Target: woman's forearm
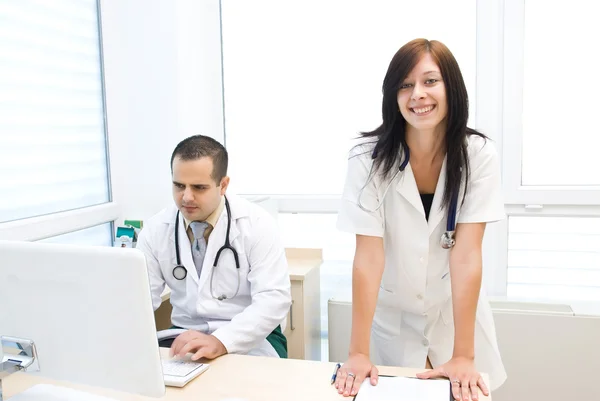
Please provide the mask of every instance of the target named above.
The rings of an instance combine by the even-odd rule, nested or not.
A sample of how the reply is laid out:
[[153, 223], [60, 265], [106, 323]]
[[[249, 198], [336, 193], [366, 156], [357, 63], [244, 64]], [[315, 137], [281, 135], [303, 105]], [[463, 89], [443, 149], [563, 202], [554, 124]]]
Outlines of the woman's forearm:
[[459, 255], [451, 256], [450, 261], [450, 268], [454, 322], [455, 332], [453, 357], [459, 357], [474, 358], [474, 338], [476, 314], [477, 307], [481, 285], [482, 273], [482, 258], [480, 249], [475, 249], [464, 255]]
[[369, 356], [369, 348], [371, 327], [376, 305], [380, 283], [384, 267], [384, 261], [383, 242], [382, 238], [366, 237], [363, 240], [357, 239], [357, 251], [354, 260], [352, 278], [352, 327], [350, 347], [350, 354], [362, 353]]

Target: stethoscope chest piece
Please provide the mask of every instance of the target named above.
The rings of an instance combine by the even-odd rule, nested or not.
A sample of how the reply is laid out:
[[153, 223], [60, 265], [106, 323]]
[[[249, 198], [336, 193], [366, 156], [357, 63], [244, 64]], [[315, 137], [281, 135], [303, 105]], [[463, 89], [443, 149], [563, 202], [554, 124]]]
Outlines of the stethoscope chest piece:
[[179, 280], [183, 280], [186, 278], [187, 274], [187, 270], [184, 266], [180, 265], [178, 265], [173, 268], [173, 275], [175, 279]]
[[447, 231], [442, 234], [440, 243], [442, 248], [444, 249], [448, 249], [452, 248], [455, 244], [454, 233], [453, 231]]

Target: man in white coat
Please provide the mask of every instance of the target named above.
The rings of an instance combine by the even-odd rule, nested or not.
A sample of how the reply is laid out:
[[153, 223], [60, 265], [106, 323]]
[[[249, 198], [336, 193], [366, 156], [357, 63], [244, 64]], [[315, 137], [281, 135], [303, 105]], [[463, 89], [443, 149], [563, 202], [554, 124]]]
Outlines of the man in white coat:
[[173, 328], [187, 329], [172, 341], [170, 354], [183, 356], [193, 352], [192, 359], [207, 358], [212, 359], [227, 353], [235, 353], [279, 357], [287, 357], [287, 343], [280, 326], [286, 316], [291, 304], [290, 281], [284, 248], [280, 241], [276, 222], [264, 209], [241, 198], [225, 194], [230, 180], [227, 175], [228, 155], [226, 150], [217, 140], [197, 134], [179, 143], [172, 154], [171, 164], [174, 205], [163, 210], [146, 222], [136, 245], [146, 256], [154, 310], [160, 306], [162, 293], [166, 285], [171, 289], [172, 319]]

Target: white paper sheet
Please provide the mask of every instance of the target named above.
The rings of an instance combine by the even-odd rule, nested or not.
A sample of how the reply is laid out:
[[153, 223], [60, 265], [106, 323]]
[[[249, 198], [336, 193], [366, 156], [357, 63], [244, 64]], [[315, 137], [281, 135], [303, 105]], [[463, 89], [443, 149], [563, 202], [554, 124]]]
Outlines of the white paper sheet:
[[39, 384], [11, 397], [8, 401], [118, 401], [114, 399], [96, 395], [64, 387], [46, 384]]
[[422, 380], [413, 378], [380, 376], [376, 386], [372, 386], [368, 377], [362, 384], [354, 401], [450, 401], [450, 382], [446, 380]]

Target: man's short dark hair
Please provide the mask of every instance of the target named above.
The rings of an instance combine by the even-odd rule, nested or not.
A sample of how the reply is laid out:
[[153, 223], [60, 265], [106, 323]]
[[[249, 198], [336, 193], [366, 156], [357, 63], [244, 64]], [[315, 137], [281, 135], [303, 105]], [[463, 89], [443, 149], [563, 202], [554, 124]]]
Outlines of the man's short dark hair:
[[173, 162], [176, 156], [185, 161], [197, 160], [203, 157], [211, 157], [213, 164], [213, 170], [211, 176], [218, 185], [221, 181], [221, 179], [227, 175], [228, 161], [228, 153], [224, 146], [214, 139], [210, 137], [201, 135], [194, 135], [183, 140], [176, 146], [172, 154], [171, 161], [171, 172], [173, 168]]

